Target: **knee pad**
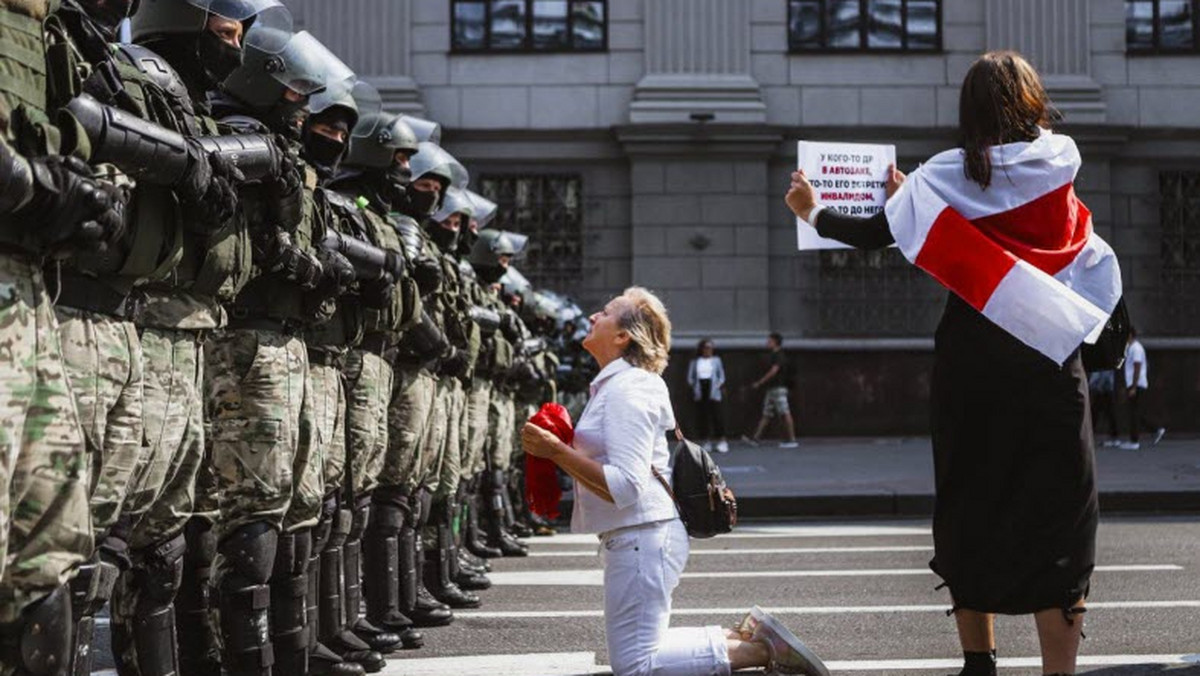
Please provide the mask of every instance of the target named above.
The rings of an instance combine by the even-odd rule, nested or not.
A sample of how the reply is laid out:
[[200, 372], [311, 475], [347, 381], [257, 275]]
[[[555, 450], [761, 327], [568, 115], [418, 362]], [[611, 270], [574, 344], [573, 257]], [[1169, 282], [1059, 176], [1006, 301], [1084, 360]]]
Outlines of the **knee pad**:
[[73, 621], [71, 607], [71, 594], [65, 584], [54, 589], [49, 595], [25, 610], [15, 626], [0, 627], [0, 662], [17, 666], [17, 674], [27, 674], [31, 676], [58, 676], [72, 664]]
[[139, 577], [145, 593], [143, 598], [157, 607], [171, 604], [181, 584], [186, 543], [183, 533], [152, 548], [143, 554], [143, 568]]
[[[280, 534], [266, 522], [255, 522], [239, 528], [219, 543], [218, 547], [232, 575], [226, 574], [226, 578], [237, 577], [241, 580], [227, 580], [230, 584], [240, 586], [244, 584], [263, 585], [269, 581], [273, 567]], [[222, 585], [226, 585], [227, 579], [222, 581]]]

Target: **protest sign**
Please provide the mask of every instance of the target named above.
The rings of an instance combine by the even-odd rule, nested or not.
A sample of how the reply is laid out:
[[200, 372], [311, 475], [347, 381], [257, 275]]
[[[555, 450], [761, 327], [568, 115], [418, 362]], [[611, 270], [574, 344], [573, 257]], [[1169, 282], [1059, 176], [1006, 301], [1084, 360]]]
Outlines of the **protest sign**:
[[[882, 210], [886, 200], [887, 167], [895, 162], [895, 145], [882, 145], [799, 141], [798, 146], [798, 164], [814, 187], [817, 203], [845, 214], [861, 217], [868, 217]], [[814, 228], [797, 218], [798, 250], [847, 248], [843, 243], [820, 237]]]

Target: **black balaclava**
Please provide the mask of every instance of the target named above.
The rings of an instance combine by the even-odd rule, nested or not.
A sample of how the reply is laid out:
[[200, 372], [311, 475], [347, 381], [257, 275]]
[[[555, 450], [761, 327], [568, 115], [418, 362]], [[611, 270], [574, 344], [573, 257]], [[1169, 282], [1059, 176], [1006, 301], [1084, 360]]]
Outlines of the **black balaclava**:
[[228, 44], [213, 32], [205, 29], [195, 40], [195, 47], [194, 51], [199, 64], [210, 86], [215, 88], [243, 63], [243, 51]]
[[256, 116], [273, 132], [284, 136], [293, 141], [300, 141], [304, 121], [307, 115], [307, 96], [299, 101], [290, 101], [281, 94], [279, 100], [267, 110]]
[[487, 285], [497, 284], [507, 271], [508, 267], [497, 265], [489, 265], [487, 266], [473, 266], [477, 276], [483, 285]]
[[331, 178], [336, 174], [348, 148], [347, 142], [337, 140], [312, 130], [314, 123], [322, 123], [349, 134], [349, 126], [348, 112], [341, 108], [333, 107], [311, 117], [305, 123], [303, 137], [303, 158], [316, 168], [320, 176], [325, 179]]
[[445, 228], [438, 222], [431, 218], [427, 220], [427, 231], [432, 239], [442, 252], [449, 254], [455, 254], [461, 230], [455, 231]]
[[393, 202], [393, 209], [420, 222], [431, 218], [437, 207], [439, 193], [419, 191], [409, 184], [402, 195], [398, 195]]

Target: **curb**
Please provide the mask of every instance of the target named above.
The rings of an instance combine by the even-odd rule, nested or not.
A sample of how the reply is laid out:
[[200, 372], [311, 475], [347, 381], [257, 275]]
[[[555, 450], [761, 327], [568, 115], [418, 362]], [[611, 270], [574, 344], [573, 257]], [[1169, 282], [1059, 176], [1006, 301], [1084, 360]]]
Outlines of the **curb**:
[[[801, 517], [932, 516], [935, 497], [931, 494], [873, 494], [856, 495], [792, 496], [769, 497], [765, 496], [747, 496], [738, 498], [738, 518], [755, 519]], [[1101, 514], [1126, 513], [1149, 514], [1200, 514], [1200, 491], [1144, 491], [1140, 492], [1106, 492], [1099, 495]]]

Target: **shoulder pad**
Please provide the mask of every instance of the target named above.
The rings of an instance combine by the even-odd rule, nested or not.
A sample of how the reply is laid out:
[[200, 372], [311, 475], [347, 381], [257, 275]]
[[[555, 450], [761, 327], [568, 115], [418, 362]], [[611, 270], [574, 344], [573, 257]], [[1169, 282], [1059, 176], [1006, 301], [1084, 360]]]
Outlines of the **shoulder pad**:
[[354, 200], [349, 196], [334, 190], [324, 189], [320, 192], [324, 194], [329, 205], [340, 211], [351, 212], [357, 211], [357, 207]]
[[460, 274], [463, 279], [474, 281], [478, 278], [474, 269], [467, 260], [460, 260], [458, 265]]
[[116, 45], [116, 55], [118, 59], [134, 67], [167, 94], [177, 99], [190, 99], [187, 89], [177, 72], [165, 59], [156, 53], [140, 45], [120, 43]]
[[219, 122], [234, 129], [239, 133], [270, 133], [269, 128], [259, 120], [251, 116], [238, 114], [233, 114], [221, 118]]

